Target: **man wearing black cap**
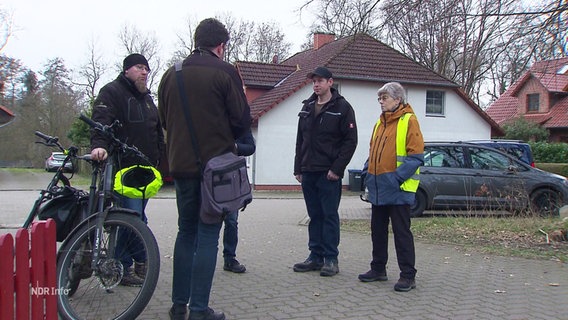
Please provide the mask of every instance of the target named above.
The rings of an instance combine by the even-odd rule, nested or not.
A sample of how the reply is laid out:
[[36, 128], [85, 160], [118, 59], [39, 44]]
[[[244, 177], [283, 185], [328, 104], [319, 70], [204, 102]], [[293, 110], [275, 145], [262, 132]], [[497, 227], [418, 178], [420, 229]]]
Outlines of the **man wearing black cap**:
[[[104, 125], [111, 125], [116, 119], [123, 125], [115, 130], [116, 137], [132, 146], [138, 148], [150, 161], [152, 165], [156, 166], [165, 147], [163, 131], [159, 120], [158, 111], [147, 88], [147, 78], [150, 70], [148, 62], [143, 55], [135, 53], [127, 56], [123, 62], [123, 70], [116, 79], [105, 85], [100, 91], [93, 105], [92, 119]], [[124, 276], [119, 284], [127, 286], [142, 286], [145, 273], [145, 264], [146, 260], [145, 251], [130, 245], [126, 248], [122, 248], [121, 245], [129, 242], [125, 233], [120, 233], [116, 253], [127, 251], [127, 255], [122, 254], [121, 259], [124, 269]], [[109, 141], [99, 132], [94, 129], [91, 133], [91, 159], [103, 161], [108, 155]], [[117, 194], [121, 207], [137, 211], [143, 221], [148, 222], [144, 211], [148, 199], [133, 199]], [[150, 165], [137, 157], [126, 156], [121, 159], [121, 167], [125, 168], [137, 164]]]
[[301, 183], [308, 214], [310, 220], [308, 228], [309, 238], [308, 246], [310, 253], [306, 260], [293, 266], [294, 272], [303, 272], [320, 270], [320, 276], [333, 276], [339, 272], [338, 261], [338, 247], [340, 238], [338, 209], [341, 197], [342, 179], [346, 167], [354, 154], [357, 144], [357, 130], [354, 110], [344, 97], [333, 87], [332, 73], [326, 67], [318, 67], [306, 76], [312, 80], [314, 92], [307, 100], [303, 101], [303, 107], [299, 114], [294, 171], [297, 181]]

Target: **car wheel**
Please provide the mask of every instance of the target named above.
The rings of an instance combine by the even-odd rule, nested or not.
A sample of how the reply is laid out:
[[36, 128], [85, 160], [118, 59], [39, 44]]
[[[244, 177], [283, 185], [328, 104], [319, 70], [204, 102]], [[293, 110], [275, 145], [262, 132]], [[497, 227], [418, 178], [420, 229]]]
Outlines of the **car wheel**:
[[425, 193], [418, 189], [415, 195], [415, 199], [414, 203], [411, 207], [410, 213], [411, 217], [418, 217], [422, 216], [424, 211], [425, 211], [427, 203], [427, 199]]
[[531, 194], [531, 207], [532, 211], [542, 216], [557, 216], [559, 213], [559, 209], [562, 205], [562, 196], [556, 191], [549, 189], [538, 189]]

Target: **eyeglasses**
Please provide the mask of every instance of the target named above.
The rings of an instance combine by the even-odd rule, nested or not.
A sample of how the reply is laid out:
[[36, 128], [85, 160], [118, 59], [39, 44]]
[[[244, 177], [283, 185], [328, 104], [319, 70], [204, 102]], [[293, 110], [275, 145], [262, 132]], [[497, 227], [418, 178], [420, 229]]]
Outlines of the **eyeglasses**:
[[142, 64], [137, 64], [139, 65], [134, 66], [141, 71], [145, 71], [148, 72], [151, 70], [148, 67]]
[[392, 98], [390, 96], [385, 94], [386, 95], [382, 95], [378, 97], [378, 101], [382, 101], [380, 100], [384, 101], [389, 100], [387, 99]]

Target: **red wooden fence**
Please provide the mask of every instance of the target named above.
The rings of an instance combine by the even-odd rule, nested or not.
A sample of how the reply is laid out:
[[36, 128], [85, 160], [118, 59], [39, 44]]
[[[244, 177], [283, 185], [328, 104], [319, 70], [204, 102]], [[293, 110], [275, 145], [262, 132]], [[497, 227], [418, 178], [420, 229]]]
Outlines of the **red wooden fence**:
[[11, 234], [0, 235], [0, 319], [4, 320], [21, 319], [35, 319], [57, 320], [57, 297], [59, 293], [56, 287], [56, 231], [55, 220], [34, 222], [30, 230], [20, 229], [16, 232], [15, 241]]

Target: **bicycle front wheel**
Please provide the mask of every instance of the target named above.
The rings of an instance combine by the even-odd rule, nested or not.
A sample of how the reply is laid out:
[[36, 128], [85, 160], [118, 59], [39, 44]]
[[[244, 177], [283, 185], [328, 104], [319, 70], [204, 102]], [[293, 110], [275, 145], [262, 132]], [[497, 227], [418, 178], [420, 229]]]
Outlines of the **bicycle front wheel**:
[[[111, 211], [104, 222], [102, 236], [100, 242], [99, 257], [96, 262], [96, 267], [92, 268], [92, 260], [95, 244], [96, 218], [93, 218], [79, 229], [59, 250], [57, 266], [58, 312], [65, 319], [135, 319], [146, 307], [155, 289], [159, 275], [160, 259], [158, 246], [154, 236], [146, 224], [138, 217], [130, 213], [115, 210]], [[137, 281], [131, 281], [134, 276]]]

